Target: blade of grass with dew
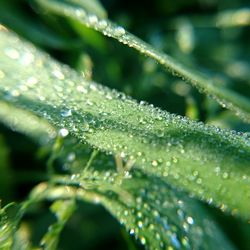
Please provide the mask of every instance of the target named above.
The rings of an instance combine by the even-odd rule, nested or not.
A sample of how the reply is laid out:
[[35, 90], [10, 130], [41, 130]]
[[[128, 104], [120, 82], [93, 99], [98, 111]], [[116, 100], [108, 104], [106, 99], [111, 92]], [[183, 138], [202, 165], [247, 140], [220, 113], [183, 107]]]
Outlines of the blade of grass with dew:
[[[55, 192], [50, 189], [49, 193], [44, 192], [44, 183], [40, 184], [35, 190], [42, 188], [43, 199], [50, 199], [53, 192], [58, 195], [52, 199], [60, 199], [52, 204], [52, 209], [58, 216], [58, 221], [52, 225], [42, 239], [41, 244], [45, 249], [56, 249], [60, 233], [69, 217], [73, 212], [75, 208], [75, 203], [71, 200], [60, 200], [66, 197], [72, 199], [79, 192], [79, 199], [95, 202], [98, 192], [94, 193], [97, 185], [102, 192], [100, 203], [105, 205], [108, 210], [125, 226], [128, 232], [136, 237], [142, 244], [146, 244], [148, 249], [154, 249], [155, 247], [172, 246], [175, 250], [180, 246], [185, 249], [193, 248], [197, 249], [202, 245], [206, 249], [210, 249], [215, 247], [220, 242], [222, 249], [233, 249], [216, 226], [213, 221], [206, 222], [209, 218], [200, 206], [197, 201], [192, 200], [185, 195], [176, 190], [172, 189], [162, 181], [156, 180], [156, 178], [150, 178], [143, 175], [138, 172], [134, 174], [125, 177], [125, 182], [119, 188], [121, 179], [118, 173], [106, 171], [103, 166], [112, 166], [115, 162], [111, 160], [111, 156], [102, 155], [98, 157], [91, 168], [93, 172], [86, 170], [90, 161], [86, 161], [85, 158], [88, 153], [85, 148], [85, 145], [78, 144], [69, 137], [65, 137], [63, 142], [62, 149], [58, 155], [65, 168], [67, 163], [67, 170], [73, 171], [72, 175], [60, 178], [58, 177], [52, 178], [52, 182], [66, 187], [63, 192]], [[25, 123], [27, 125], [32, 117], [37, 121], [37, 117], [29, 115], [28, 118], [25, 110], [23, 117], [20, 109], [19, 114], [15, 118], [15, 123], [11, 125], [13, 129], [23, 132], [28, 135], [33, 135], [33, 128], [31, 134], [28, 133], [28, 126], [25, 128], [19, 124]], [[81, 195], [80, 191], [69, 192], [67, 185], [74, 186], [81, 186], [88, 189], [90, 194], [86, 197]], [[41, 198], [36, 191], [33, 191], [33, 197], [30, 197], [29, 203], [38, 202]], [[8, 242], [12, 242], [12, 238], [19, 238], [18, 231], [12, 235], [5, 236]], [[13, 244], [15, 247], [18, 242], [18, 249], [26, 249], [23, 242], [19, 240]], [[42, 125], [38, 131], [44, 130], [45, 135], [47, 133], [48, 127]], [[163, 206], [155, 205], [155, 201], [162, 202]], [[110, 194], [110, 190], [117, 194], [113, 198]], [[206, 225], [206, 229], [200, 234], [200, 229]], [[32, 136], [32, 137], [40, 142], [40, 138]], [[86, 165], [83, 172], [79, 166], [84, 167], [82, 166]], [[12, 112], [13, 110], [9, 108], [8, 111]], [[131, 197], [134, 202], [131, 204]], [[130, 203], [126, 203], [129, 198]], [[209, 231], [213, 232], [212, 236]], [[177, 217], [177, 219], [171, 219]]]
[[94, 13], [89, 13], [87, 9], [77, 7], [71, 4], [71, 1], [58, 1], [54, 0], [50, 1], [46, 0], [36, 0], [36, 2], [46, 9], [60, 15], [66, 16], [75, 20], [77, 20], [84, 25], [102, 33], [106, 36], [116, 39], [120, 42], [129, 46], [137, 50], [143, 54], [152, 58], [173, 74], [180, 77], [197, 88], [201, 92], [210, 96], [219, 103], [223, 107], [231, 110], [242, 119], [246, 122], [250, 123], [250, 101], [245, 97], [231, 90], [218, 85], [209, 78], [192, 69], [187, 67], [168, 55], [162, 52], [157, 50], [150, 45], [128, 32], [123, 28], [115, 24], [108, 20], [99, 18]]
[[14, 236], [17, 229], [17, 224], [19, 223], [20, 217], [20, 212], [19, 214], [20, 209], [20, 205], [14, 204], [15, 203], [11, 203], [2, 208], [0, 208], [0, 243], [1, 249], [6, 250], [12, 249], [12, 247], [14, 243]]
[[[239, 214], [246, 218], [250, 218], [250, 177], [250, 144], [249, 135], [228, 130], [222, 130], [170, 114], [143, 103], [139, 104], [123, 94], [86, 80], [77, 73], [65, 65], [60, 64], [28, 43], [22, 41], [16, 36], [6, 31], [0, 31], [0, 67], [1, 73], [0, 98], [14, 106], [28, 110], [44, 118], [60, 130], [60, 134], [65, 137], [70, 134], [98, 149], [134, 162], [134, 166], [151, 175], [156, 175], [164, 179], [173, 186], [184, 189], [197, 197], [234, 214]], [[36, 79], [36, 83], [29, 82], [31, 77]]]
[[44, 144], [48, 143], [48, 141], [56, 137], [56, 129], [52, 126], [45, 120], [35, 115], [30, 112], [20, 109], [19, 109], [13, 105], [11, 105], [8, 103], [0, 100], [0, 121], [11, 129], [11, 130], [19, 132], [29, 136], [30, 137], [34, 139], [39, 143]]
[[214, 222], [198, 202], [190, 198], [186, 195], [171, 188], [158, 178], [146, 176], [139, 171], [133, 171], [123, 179], [122, 183], [119, 183], [119, 175], [113, 171], [101, 173], [88, 171], [83, 175], [74, 175], [74, 178], [70, 177], [59, 177], [54, 179], [54, 185], [49, 185], [43, 184], [35, 188], [30, 196], [43, 197], [48, 199], [67, 198], [74, 197], [80, 200], [87, 200], [93, 203], [98, 203], [102, 204], [112, 213], [131, 235], [135, 237], [141, 244], [146, 246], [146, 249], [178, 249], [214, 249], [219, 244], [221, 249], [234, 249]]

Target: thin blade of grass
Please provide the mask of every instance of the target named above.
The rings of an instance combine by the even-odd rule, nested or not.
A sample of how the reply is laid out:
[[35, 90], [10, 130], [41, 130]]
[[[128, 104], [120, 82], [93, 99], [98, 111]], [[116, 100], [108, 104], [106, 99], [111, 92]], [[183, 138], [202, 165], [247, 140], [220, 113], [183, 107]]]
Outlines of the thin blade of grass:
[[137, 50], [143, 54], [152, 58], [164, 67], [168, 71], [181, 78], [195, 87], [201, 92], [211, 97], [223, 107], [229, 109], [246, 122], [250, 124], [250, 101], [245, 97], [231, 90], [221, 86], [210, 78], [200, 73], [196, 70], [189, 68], [165, 53], [156, 49], [127, 31], [123, 28], [108, 20], [100, 18], [93, 13], [90, 13], [87, 8], [82, 8], [72, 5], [71, 1], [58, 1], [54, 0], [50, 1], [46, 0], [35, 0], [47, 10], [76, 20], [90, 28], [100, 32], [106, 36], [111, 37], [128, 46]]

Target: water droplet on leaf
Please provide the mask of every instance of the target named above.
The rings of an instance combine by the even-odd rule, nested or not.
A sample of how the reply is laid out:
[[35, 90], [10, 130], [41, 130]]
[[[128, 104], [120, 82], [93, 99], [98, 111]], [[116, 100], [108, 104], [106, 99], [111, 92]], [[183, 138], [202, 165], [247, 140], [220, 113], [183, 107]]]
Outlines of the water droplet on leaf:
[[119, 37], [120, 36], [124, 35], [125, 33], [125, 29], [122, 27], [116, 27], [114, 31], [114, 35]]

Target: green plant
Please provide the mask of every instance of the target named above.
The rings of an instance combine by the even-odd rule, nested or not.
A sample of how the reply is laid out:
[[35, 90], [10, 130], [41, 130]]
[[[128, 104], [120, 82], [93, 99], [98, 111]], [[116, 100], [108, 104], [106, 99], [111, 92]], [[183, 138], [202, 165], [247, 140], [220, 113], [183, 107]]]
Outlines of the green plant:
[[[37, 210], [36, 206], [46, 199], [52, 202], [50, 208], [56, 219], [44, 236], [39, 238], [39, 245], [46, 249], [57, 249], [59, 237], [65, 225], [82, 201], [101, 204], [144, 246], [149, 249], [219, 249], [234, 249], [233, 245], [224, 234], [214, 218], [203, 203], [220, 209], [225, 213], [245, 221], [250, 219], [250, 141], [248, 133], [236, 132], [230, 129], [222, 129], [180, 116], [173, 115], [143, 101], [138, 103], [126, 95], [96, 83], [92, 79], [92, 61], [86, 53], [78, 56], [76, 65], [71, 65], [75, 70], [53, 59], [46, 53], [1, 26], [0, 33], [0, 80], [0, 118], [2, 122], [16, 131], [23, 133], [40, 144], [38, 152], [40, 159], [46, 160], [47, 169], [38, 176], [39, 180], [26, 199], [16, 204], [10, 203], [1, 209], [0, 232], [0, 244], [3, 249], [32, 249], [32, 241], [23, 236], [25, 226], [22, 222], [25, 215]], [[72, 49], [71, 56], [82, 51], [82, 43], [93, 43], [96, 50], [105, 51], [105, 42], [93, 29], [113, 38], [155, 60], [165, 68], [196, 88], [239, 116], [246, 124], [250, 122], [250, 102], [247, 98], [205, 76], [149, 45], [108, 20], [106, 12], [97, 1], [75, 1], [37, 0], [31, 2], [38, 13], [37, 22], [32, 26], [19, 12], [17, 16], [18, 22], [7, 15], [2, 17], [3, 23], [42, 47]], [[1, 139], [1, 170], [6, 177], [11, 175], [8, 168], [8, 148]], [[198, 111], [193, 99], [189, 96], [188, 114], [193, 118]], [[5, 11], [15, 11], [14, 3], [0, 3]], [[47, 29], [46, 23], [59, 32], [54, 33]], [[8, 189], [8, 182], [1, 181], [2, 188]], [[131, 250], [138, 247], [128, 239]], [[31, 34], [38, 33], [41, 39], [36, 40], [37, 36]], [[242, 222], [242, 228], [250, 229]], [[181, 82], [183, 88], [190, 86]], [[242, 124], [235, 118], [238, 124]]]

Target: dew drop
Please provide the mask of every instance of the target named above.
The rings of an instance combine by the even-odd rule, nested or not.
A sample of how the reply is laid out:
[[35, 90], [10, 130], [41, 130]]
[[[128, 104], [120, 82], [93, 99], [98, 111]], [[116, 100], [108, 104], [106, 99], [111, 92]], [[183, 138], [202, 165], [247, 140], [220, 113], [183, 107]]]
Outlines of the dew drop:
[[59, 135], [62, 137], [66, 137], [69, 133], [69, 131], [65, 128], [63, 128], [59, 130]]
[[63, 80], [65, 78], [63, 73], [59, 70], [55, 69], [57, 70], [53, 70], [52, 73], [55, 77], [61, 80]]
[[169, 230], [170, 228], [169, 224], [168, 224], [167, 220], [163, 220], [162, 223], [163, 223], [163, 227], [165, 230]]
[[189, 224], [185, 222], [184, 222], [182, 226], [183, 226], [183, 229], [187, 232], [189, 229]]
[[68, 154], [67, 159], [70, 163], [71, 162], [75, 160], [76, 156], [74, 152], [72, 152]]
[[152, 232], [155, 228], [155, 225], [154, 224], [150, 224], [149, 227], [149, 228]]
[[196, 169], [195, 171], [193, 171], [192, 175], [195, 177], [199, 175], [199, 173]]
[[75, 10], [77, 11], [75, 12], [77, 17], [82, 18], [80, 17], [85, 17], [86, 16], [86, 12], [85, 11], [81, 9], [82, 10], [77, 9], [79, 10]]
[[223, 179], [228, 179], [229, 175], [227, 172], [224, 172], [222, 176]]
[[217, 175], [219, 174], [221, 170], [220, 167], [216, 167], [215, 170], [214, 170]]
[[19, 88], [19, 89], [23, 91], [27, 91], [28, 90], [28, 86], [24, 85], [20, 85]]
[[109, 94], [108, 93], [105, 97], [107, 98], [105, 99], [112, 100], [113, 99], [111, 95]]
[[152, 166], [156, 167], [157, 165], [158, 167], [158, 162], [155, 160], [152, 161]]
[[157, 134], [159, 138], [160, 137], [164, 137], [165, 134], [163, 130], [159, 130]]
[[80, 85], [78, 86], [76, 87], [78, 88], [76, 88], [78, 92], [80, 92], [86, 94], [88, 93], [87, 89]]
[[187, 248], [190, 248], [190, 243], [189, 245], [188, 239], [189, 238], [185, 237], [184, 238], [183, 237], [181, 241], [183, 245], [184, 246]]
[[77, 177], [77, 175], [76, 174], [72, 174], [70, 178], [71, 180], [75, 180]]
[[189, 216], [187, 218], [187, 222], [192, 225], [194, 222], [193, 218]]
[[142, 152], [138, 151], [140, 152], [137, 152], [137, 156], [139, 157], [142, 156]]
[[202, 179], [200, 178], [199, 177], [196, 181], [197, 184], [201, 184], [202, 183]]
[[176, 248], [180, 248], [181, 246], [179, 240], [177, 238], [176, 234], [171, 234], [170, 238], [172, 243]]
[[158, 218], [160, 217], [159, 212], [156, 210], [154, 210], [153, 213], [154, 216]]
[[142, 218], [142, 213], [140, 212], [138, 212], [137, 215], [138, 218]]
[[101, 29], [105, 29], [107, 26], [108, 25], [106, 20], [101, 20], [99, 23], [99, 28]]
[[159, 232], [158, 234], [157, 232], [155, 236], [157, 240], [160, 240], [161, 238]]
[[29, 85], [30, 87], [38, 83], [38, 82], [37, 78], [31, 76], [31, 78], [30, 76], [27, 80], [28, 87]]
[[89, 15], [88, 17], [89, 23], [93, 25], [97, 23], [98, 21], [98, 19], [96, 15]]
[[16, 49], [10, 48], [8, 48], [4, 51], [5, 53], [9, 58], [14, 59], [14, 60], [19, 58], [20, 54], [19, 53]]
[[97, 86], [95, 84], [91, 84], [90, 87], [91, 90], [96, 91], [97, 91]]
[[145, 245], [146, 243], [146, 239], [144, 237], [140, 237], [140, 241], [142, 245]]
[[177, 210], [178, 217], [182, 220], [183, 220], [184, 216], [184, 214], [182, 210], [180, 209]]
[[139, 120], [140, 125], [141, 124], [146, 124], [147, 123], [145, 119], [141, 118]]
[[167, 161], [166, 164], [167, 167], [170, 167], [171, 166], [171, 162]]
[[40, 101], [45, 101], [46, 99], [44, 96], [40, 95], [39, 98]]
[[120, 36], [124, 35], [125, 33], [125, 29], [122, 27], [116, 27], [114, 31], [114, 35], [119, 37]]
[[126, 156], [125, 152], [121, 152], [120, 155], [121, 158], [124, 158]]
[[141, 228], [143, 227], [143, 225], [142, 221], [139, 221], [138, 223], [138, 227]]
[[89, 100], [87, 100], [86, 103], [88, 106], [93, 106], [94, 103]]
[[61, 116], [64, 117], [70, 117], [72, 114], [72, 112], [69, 108], [68, 110], [64, 110], [61, 112]]
[[14, 97], [16, 97], [20, 95], [20, 93], [16, 90], [12, 90], [14, 91], [11, 91], [10, 95]]
[[31, 64], [34, 60], [34, 55], [31, 53], [25, 53], [21, 58], [21, 60], [20, 60], [22, 64], [27, 66], [27, 65]]
[[5, 73], [4, 72], [0, 70], [0, 79], [3, 79], [5, 77]]
[[134, 229], [130, 229], [129, 233], [130, 235], [134, 235], [135, 234], [135, 230]]
[[169, 173], [168, 171], [164, 171], [163, 174], [164, 177], [166, 177], [170, 174]]
[[86, 132], [89, 131], [89, 124], [88, 123], [84, 123], [82, 127], [82, 130]]

